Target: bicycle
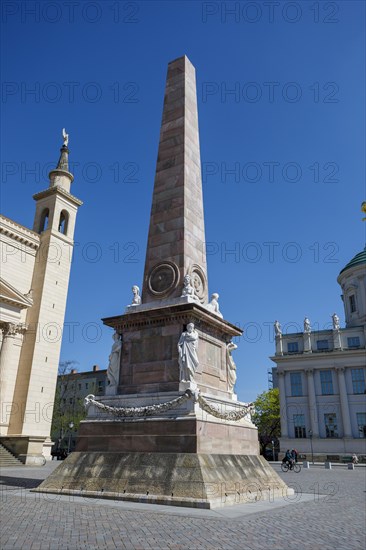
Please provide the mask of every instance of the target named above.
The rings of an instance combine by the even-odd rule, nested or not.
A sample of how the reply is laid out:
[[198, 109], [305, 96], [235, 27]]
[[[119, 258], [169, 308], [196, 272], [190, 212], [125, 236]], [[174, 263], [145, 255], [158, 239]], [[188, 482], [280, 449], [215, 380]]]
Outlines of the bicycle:
[[283, 472], [294, 471], [295, 473], [299, 473], [301, 470], [301, 466], [297, 463], [292, 464], [294, 465], [290, 465], [287, 463], [282, 463], [281, 465], [281, 469]]

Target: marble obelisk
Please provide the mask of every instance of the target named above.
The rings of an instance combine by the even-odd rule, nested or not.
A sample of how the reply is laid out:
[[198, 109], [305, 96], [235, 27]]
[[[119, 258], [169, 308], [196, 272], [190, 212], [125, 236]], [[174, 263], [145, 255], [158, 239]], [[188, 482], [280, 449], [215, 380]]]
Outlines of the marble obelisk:
[[166, 86], [141, 301], [137, 285], [133, 287], [133, 300], [124, 313], [103, 319], [104, 324], [114, 329], [113, 342], [108, 369], [113, 371], [114, 384], [106, 396], [88, 396], [88, 418], [81, 423], [76, 451], [36, 490], [50, 492], [68, 492], [109, 498], [208, 508], [286, 494], [288, 488], [259, 454], [257, 429], [246, 416], [247, 408], [237, 400], [233, 389], [236, 379], [236, 365], [231, 354], [237, 346], [232, 340], [243, 332], [225, 319], [219, 311], [216, 292], [208, 305], [207, 275], [195, 77], [195, 69], [185, 56], [169, 63]]
[[169, 63], [168, 67], [159, 145], [144, 274], [142, 298], [143, 303], [160, 300], [180, 297], [182, 292], [183, 275], [190, 274], [196, 293], [202, 303], [208, 303], [206, 255], [200, 155], [195, 70], [189, 59], [185, 56]]

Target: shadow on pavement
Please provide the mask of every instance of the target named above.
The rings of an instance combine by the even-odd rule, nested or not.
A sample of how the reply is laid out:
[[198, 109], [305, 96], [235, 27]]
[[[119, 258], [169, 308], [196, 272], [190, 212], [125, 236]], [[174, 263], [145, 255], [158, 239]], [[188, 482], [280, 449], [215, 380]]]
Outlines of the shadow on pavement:
[[38, 486], [42, 483], [43, 479], [28, 478], [24, 478], [5, 476], [1, 476], [0, 479], [0, 485], [16, 487], [23, 488], [34, 488]]

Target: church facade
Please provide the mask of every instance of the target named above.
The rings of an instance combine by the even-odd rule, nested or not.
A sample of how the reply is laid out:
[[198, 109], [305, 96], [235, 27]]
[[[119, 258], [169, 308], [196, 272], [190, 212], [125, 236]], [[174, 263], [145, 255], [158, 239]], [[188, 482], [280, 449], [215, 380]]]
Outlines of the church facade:
[[64, 133], [64, 142], [57, 167], [49, 173], [50, 182], [48, 188], [33, 196], [36, 204], [33, 228], [28, 228], [4, 216], [0, 216], [1, 256], [0, 303], [0, 331], [1, 340], [0, 363], [0, 442], [26, 464], [37, 464], [50, 457], [51, 445], [50, 432], [67, 296], [73, 246], [73, 240], [77, 211], [82, 202], [69, 192], [73, 178], [68, 167], [68, 136]]
[[332, 318], [332, 328], [328, 330], [312, 331], [309, 319], [305, 319], [303, 332], [283, 335], [277, 321], [275, 325], [276, 339], [276, 354], [271, 358], [277, 365], [273, 370], [274, 385], [280, 389], [281, 429], [280, 449], [282, 453], [289, 449], [295, 448], [301, 453], [319, 460], [335, 460], [354, 453], [366, 456], [366, 354], [365, 350], [366, 334], [366, 248], [350, 261], [341, 271], [337, 280], [341, 287], [346, 323], [345, 329], [340, 327], [338, 315], [334, 314]]

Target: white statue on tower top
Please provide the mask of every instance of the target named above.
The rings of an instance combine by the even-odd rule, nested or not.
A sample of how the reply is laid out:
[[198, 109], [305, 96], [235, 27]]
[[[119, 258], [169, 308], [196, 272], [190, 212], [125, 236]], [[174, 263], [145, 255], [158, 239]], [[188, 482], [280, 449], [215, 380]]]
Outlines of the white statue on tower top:
[[310, 333], [311, 331], [311, 327], [310, 320], [306, 317], [305, 316], [304, 323], [304, 333]]
[[69, 138], [69, 134], [67, 134], [65, 128], [63, 128], [62, 131], [63, 141], [63, 145], [67, 147], [68, 145]]
[[337, 314], [335, 312], [332, 316], [333, 328], [333, 330], [339, 330], [340, 328], [340, 320]]
[[278, 320], [276, 320], [274, 324], [274, 329], [276, 338], [277, 337], [282, 336], [282, 331], [281, 326]]

